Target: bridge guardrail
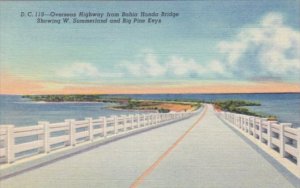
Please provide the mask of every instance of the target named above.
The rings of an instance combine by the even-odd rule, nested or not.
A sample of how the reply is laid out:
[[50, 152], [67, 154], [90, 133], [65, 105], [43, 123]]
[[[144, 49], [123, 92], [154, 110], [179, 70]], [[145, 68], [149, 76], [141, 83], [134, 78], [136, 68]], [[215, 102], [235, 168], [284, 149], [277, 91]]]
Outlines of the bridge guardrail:
[[300, 128], [292, 128], [292, 123], [280, 123], [276, 121], [268, 121], [267, 118], [263, 118], [259, 117], [240, 114], [228, 112], [220, 111], [218, 113], [220, 117], [241, 132], [245, 133], [250, 136], [254, 138], [265, 145], [270, 149], [274, 151], [278, 155], [282, 158], [288, 159], [289, 163], [298, 169], [298, 172], [300, 172]]
[[149, 127], [164, 123], [172, 122], [177, 120], [186, 118], [191, 116], [196, 112], [178, 112], [176, 113], [160, 113], [138, 114], [125, 115], [105, 117], [103, 116], [95, 119], [91, 118], [86, 118], [83, 120], [68, 119], [63, 122], [55, 123], [50, 123], [46, 121], [41, 121], [35, 126], [16, 127], [13, 125], [0, 125], [0, 163], [12, 163], [17, 160], [24, 158], [30, 157], [44, 153], [50, 153], [55, 150], [68, 147], [76, 147], [76, 145], [85, 142], [92, 142], [132, 131]]

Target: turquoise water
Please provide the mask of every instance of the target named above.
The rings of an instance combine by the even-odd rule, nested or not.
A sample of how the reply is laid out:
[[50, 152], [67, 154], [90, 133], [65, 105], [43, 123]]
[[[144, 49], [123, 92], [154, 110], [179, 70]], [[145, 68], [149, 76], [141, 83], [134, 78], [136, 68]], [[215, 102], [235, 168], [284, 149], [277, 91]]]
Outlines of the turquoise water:
[[[61, 122], [65, 119], [83, 119], [86, 117], [91, 117], [95, 118], [101, 116], [116, 115], [133, 113], [129, 111], [110, 110], [105, 107], [113, 105], [115, 104], [97, 103], [40, 103], [32, 102], [19, 96], [0, 95], [0, 124], [13, 124], [17, 126], [34, 125], [39, 121]], [[253, 107], [250, 109], [260, 112], [277, 116], [281, 122], [293, 123], [293, 127], [300, 127], [300, 93], [294, 94], [158, 94], [136, 95], [125, 95], [137, 99], [193, 99], [211, 101], [215, 100], [236, 99], [248, 100], [260, 102], [263, 106]]]

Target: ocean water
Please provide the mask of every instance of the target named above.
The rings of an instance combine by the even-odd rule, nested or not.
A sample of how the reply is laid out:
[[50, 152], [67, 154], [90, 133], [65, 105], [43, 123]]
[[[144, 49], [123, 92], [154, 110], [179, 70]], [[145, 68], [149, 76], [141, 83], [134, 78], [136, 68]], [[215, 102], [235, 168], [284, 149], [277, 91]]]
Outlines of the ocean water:
[[66, 119], [74, 119], [79, 120], [83, 119], [87, 117], [97, 118], [101, 116], [120, 115], [125, 115], [139, 112], [135, 112], [124, 110], [115, 110], [109, 109], [106, 107], [117, 105], [112, 103], [53, 103], [33, 102], [20, 96], [0, 95], [0, 126], [6, 124], [12, 124], [16, 126], [36, 125], [38, 121], [48, 121], [52, 123], [62, 122]]
[[[127, 114], [134, 113], [131, 111], [110, 110], [105, 107], [112, 106], [116, 104], [100, 103], [42, 103], [32, 102], [19, 96], [0, 95], [0, 125], [7, 124], [13, 124], [17, 126], [34, 125], [39, 121], [61, 122], [65, 119], [83, 119], [86, 117], [96, 118], [100, 116]], [[300, 127], [300, 93], [288, 94], [285, 94], [146, 94], [126, 95], [126, 96], [137, 99], [158, 99], [162, 100], [179, 99], [193, 99], [209, 101], [232, 99], [237, 99], [255, 101], [261, 103], [261, 106], [249, 107], [252, 110], [271, 115], [276, 115], [280, 122], [292, 123], [294, 127]], [[112, 95], [116, 97], [120, 95]]]

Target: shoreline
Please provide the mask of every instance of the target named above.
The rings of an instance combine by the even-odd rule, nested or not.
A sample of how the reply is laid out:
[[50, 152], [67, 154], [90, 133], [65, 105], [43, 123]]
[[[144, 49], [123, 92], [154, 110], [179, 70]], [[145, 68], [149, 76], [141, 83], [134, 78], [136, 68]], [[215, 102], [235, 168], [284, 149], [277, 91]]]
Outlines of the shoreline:
[[30, 101], [26, 102], [22, 102], [25, 103], [30, 103], [45, 104], [75, 104], [79, 103], [80, 104], [89, 103], [87, 104], [92, 103], [106, 103], [104, 102], [100, 102], [94, 101], [96, 102], [88, 101], [85, 102], [81, 101], [73, 101], [75, 102], [67, 101], [56, 102], [46, 101]]
[[125, 109], [110, 107], [105, 107], [106, 109], [118, 111], [122, 111], [137, 112], [141, 112], [152, 113], [156, 113], [159, 111], [155, 110], [149, 110], [135, 109]]
[[[147, 94], [143, 93], [115, 93], [97, 94], [90, 94], [93, 95], [131, 95], [170, 95], [168, 94], [175, 95], [233, 95], [238, 94], [236, 95], [242, 94], [240, 95], [255, 94], [300, 94], [300, 91], [296, 91], [292, 92], [248, 92], [250, 93], [244, 92], [239, 93], [237, 92], [219, 93], [151, 93]], [[0, 96], [14, 96], [35, 95], [91, 95], [89, 94], [51, 94], [14, 94], [0, 93]]]

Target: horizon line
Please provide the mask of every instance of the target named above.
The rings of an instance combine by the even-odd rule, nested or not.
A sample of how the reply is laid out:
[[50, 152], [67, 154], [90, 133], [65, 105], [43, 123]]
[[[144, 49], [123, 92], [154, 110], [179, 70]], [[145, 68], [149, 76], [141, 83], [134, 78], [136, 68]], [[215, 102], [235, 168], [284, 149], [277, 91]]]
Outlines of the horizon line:
[[214, 93], [210, 92], [208, 93], [202, 92], [180, 93], [99, 93], [97, 94], [93, 93], [79, 94], [81, 93], [63, 94], [59, 93], [53, 94], [10, 94], [0, 93], [0, 95], [20, 96], [29, 95], [159, 95], [178, 94], [199, 94], [214, 95], [221, 94], [225, 95], [236, 94], [300, 94], [299, 90], [294, 92], [227, 92], [218, 92]]

